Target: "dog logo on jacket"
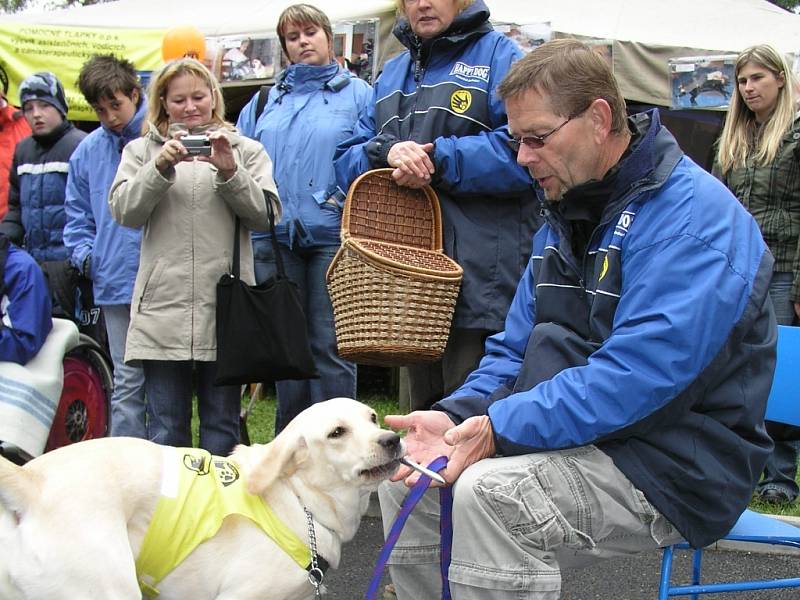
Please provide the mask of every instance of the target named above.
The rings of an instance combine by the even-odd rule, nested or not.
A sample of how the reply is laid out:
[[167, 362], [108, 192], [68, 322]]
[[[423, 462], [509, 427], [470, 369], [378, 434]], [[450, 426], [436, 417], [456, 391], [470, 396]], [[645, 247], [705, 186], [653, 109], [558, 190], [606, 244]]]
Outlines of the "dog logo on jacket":
[[234, 464], [227, 460], [225, 460], [215, 457], [214, 461], [215, 471], [220, 482], [225, 487], [226, 487], [236, 482], [239, 478], [239, 473]]
[[451, 107], [456, 113], [461, 114], [467, 111], [471, 105], [472, 97], [471, 93], [467, 90], [461, 89], [455, 91], [451, 96], [450, 103]]
[[199, 475], [206, 475], [209, 473], [210, 463], [206, 456], [196, 455], [186, 453], [183, 458], [183, 463], [186, 468], [197, 473]]

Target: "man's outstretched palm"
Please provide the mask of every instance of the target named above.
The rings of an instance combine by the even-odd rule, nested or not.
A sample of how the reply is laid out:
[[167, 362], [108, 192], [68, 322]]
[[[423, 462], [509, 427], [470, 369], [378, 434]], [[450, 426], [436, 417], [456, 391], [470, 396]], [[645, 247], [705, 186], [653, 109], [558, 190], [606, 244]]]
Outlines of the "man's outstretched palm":
[[[487, 416], [471, 417], [457, 427], [445, 412], [431, 410], [429, 411], [415, 411], [408, 415], [387, 415], [385, 419], [386, 424], [395, 429], [407, 429], [405, 440], [408, 455], [419, 464], [427, 465], [439, 456], [446, 456], [449, 460], [448, 465], [442, 474], [449, 484], [453, 483], [466, 468], [477, 461], [495, 454], [494, 438], [490, 420]], [[407, 485], [411, 486], [418, 480], [419, 474], [404, 466], [396, 472], [391, 480], [396, 481], [405, 479]]]

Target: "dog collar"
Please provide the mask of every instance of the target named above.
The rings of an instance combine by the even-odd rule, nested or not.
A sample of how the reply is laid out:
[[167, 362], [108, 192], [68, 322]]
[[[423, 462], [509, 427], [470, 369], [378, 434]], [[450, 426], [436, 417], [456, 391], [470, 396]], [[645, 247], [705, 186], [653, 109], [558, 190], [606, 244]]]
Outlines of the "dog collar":
[[307, 519], [309, 538], [309, 545], [311, 553], [311, 561], [306, 568], [308, 575], [308, 580], [315, 589], [315, 597], [320, 599], [321, 595], [320, 587], [323, 581], [325, 573], [329, 566], [328, 562], [317, 553], [316, 537], [312, 513], [304, 506], [303, 509]]

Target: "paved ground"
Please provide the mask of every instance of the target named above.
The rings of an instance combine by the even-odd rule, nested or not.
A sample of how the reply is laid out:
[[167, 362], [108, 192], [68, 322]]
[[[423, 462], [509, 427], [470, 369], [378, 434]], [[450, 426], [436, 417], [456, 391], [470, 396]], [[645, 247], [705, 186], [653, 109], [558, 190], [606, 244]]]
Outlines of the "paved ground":
[[[656, 598], [660, 568], [660, 553], [652, 553], [633, 558], [608, 561], [590, 568], [565, 572], [564, 576], [562, 600], [646, 600]], [[327, 574], [328, 591], [325, 600], [361, 600], [367, 588], [376, 558], [382, 545], [382, 526], [379, 518], [369, 516], [363, 520], [356, 538], [344, 547], [342, 567]], [[735, 579], [745, 577], [775, 578], [800, 576], [800, 556], [770, 555], [728, 551], [707, 551], [704, 566], [704, 579], [710, 581], [715, 578]], [[800, 589], [727, 594], [704, 595], [700, 598], [734, 600], [799, 600]], [[690, 564], [686, 556], [681, 556], [675, 567], [676, 576], [686, 576], [690, 571]], [[416, 600], [439, 600], [418, 598]]]

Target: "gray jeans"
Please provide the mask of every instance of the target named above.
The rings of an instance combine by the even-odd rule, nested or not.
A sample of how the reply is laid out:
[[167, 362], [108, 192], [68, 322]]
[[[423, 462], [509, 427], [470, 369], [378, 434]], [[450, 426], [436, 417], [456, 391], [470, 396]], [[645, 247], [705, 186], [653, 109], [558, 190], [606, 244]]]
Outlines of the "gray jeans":
[[[682, 539], [674, 527], [659, 513], [616, 467], [608, 456], [592, 445], [568, 450], [482, 460], [466, 470], [454, 485], [452, 561], [449, 572], [452, 600], [554, 600], [560, 597], [561, 569], [585, 565], [596, 560], [656, 549]], [[432, 490], [420, 501], [408, 521], [389, 561], [391, 577], [399, 600], [437, 600], [442, 596], [439, 569], [439, 517], [438, 492]], [[407, 490], [402, 483], [384, 483], [379, 491], [385, 533], [389, 530]]]

